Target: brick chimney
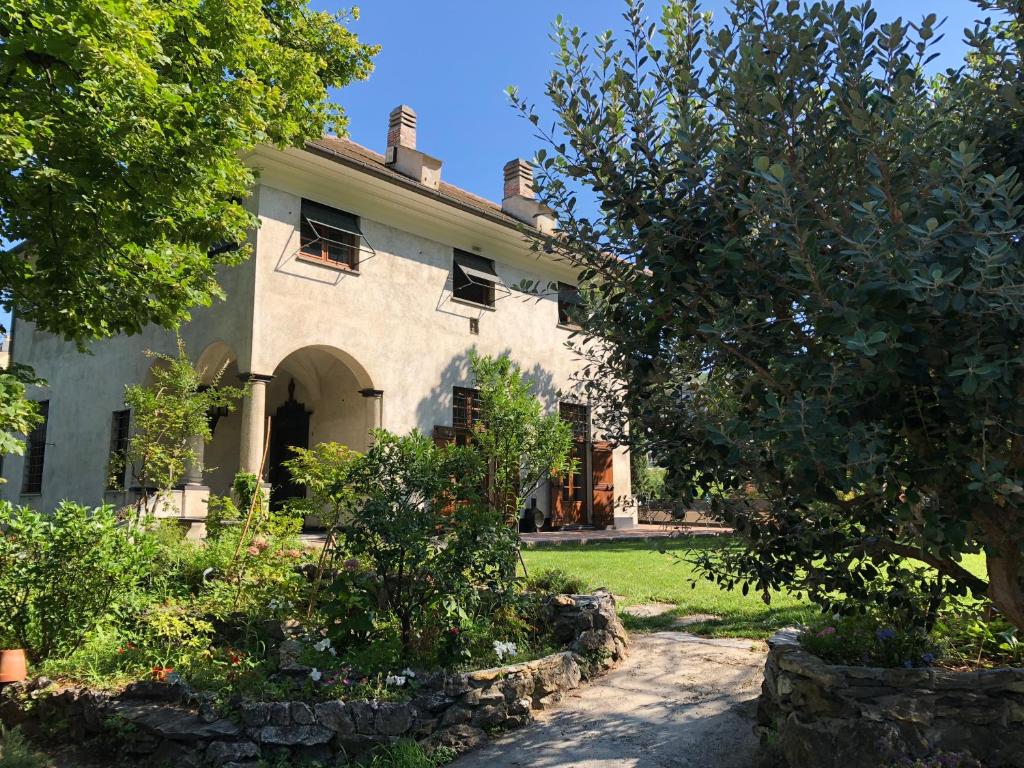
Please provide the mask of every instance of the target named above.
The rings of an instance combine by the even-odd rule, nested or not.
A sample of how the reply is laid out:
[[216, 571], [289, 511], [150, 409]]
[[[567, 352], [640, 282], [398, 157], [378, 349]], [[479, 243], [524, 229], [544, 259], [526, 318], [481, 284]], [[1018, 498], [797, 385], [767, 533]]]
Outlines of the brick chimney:
[[529, 163], [521, 159], [515, 159], [507, 163], [504, 167], [504, 191], [503, 200], [517, 196], [530, 199], [534, 199], [533, 180], [533, 170]]
[[502, 204], [502, 210], [509, 215], [547, 234], [553, 233], [555, 226], [555, 219], [552, 211], [535, 200], [533, 167], [530, 163], [522, 159], [514, 159], [504, 165], [504, 194]]
[[417, 117], [415, 111], [407, 105], [400, 105], [390, 112], [387, 140], [387, 147], [401, 146], [411, 149], [416, 149], [416, 129]]
[[439, 189], [442, 161], [416, 150], [416, 131], [417, 117], [415, 111], [407, 105], [400, 105], [390, 112], [387, 139], [387, 148], [384, 161], [388, 167], [432, 189]]

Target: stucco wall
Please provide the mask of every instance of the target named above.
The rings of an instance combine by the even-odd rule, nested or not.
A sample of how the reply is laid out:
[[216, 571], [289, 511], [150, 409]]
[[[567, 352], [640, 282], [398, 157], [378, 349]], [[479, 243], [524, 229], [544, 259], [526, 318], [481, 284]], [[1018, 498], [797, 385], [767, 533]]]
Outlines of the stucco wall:
[[[539, 395], [551, 411], [560, 400], [579, 401], [570, 381], [580, 362], [566, 346], [569, 332], [558, 326], [555, 296], [531, 297], [516, 292], [497, 301], [493, 311], [456, 302], [451, 296], [453, 248], [460, 248], [494, 260], [503, 283], [513, 286], [523, 280], [575, 282], [570, 268], [533, 254], [518, 230], [471, 214], [304, 152], [259, 150], [250, 161], [261, 170], [261, 183], [251, 202], [260, 219], [254, 259], [224, 275], [228, 301], [197, 312], [183, 333], [193, 356], [217, 341], [238, 361], [231, 370], [274, 377], [267, 389], [268, 416], [287, 398], [288, 381], [296, 379], [296, 398], [311, 410], [311, 441], [337, 440], [360, 450], [366, 446], [367, 403], [358, 391], [367, 387], [383, 391], [382, 426], [398, 433], [452, 424], [452, 386], [471, 384], [467, 354], [473, 346], [486, 355], [508, 354], [539, 382]], [[172, 351], [171, 334], [150, 330], [138, 337], [113, 339], [95, 344], [92, 356], [77, 355], [69, 345], [19, 326], [15, 342], [15, 358], [33, 364], [50, 383], [51, 410], [43, 494], [32, 502], [48, 508], [64, 496], [93, 504], [101, 498], [112, 411], [121, 407], [124, 384], [143, 380], [149, 364], [141, 352], [148, 348]], [[359, 215], [366, 239], [358, 275], [297, 259], [302, 196]], [[236, 413], [220, 422], [212, 445], [207, 447], [208, 479], [216, 492], [224, 492], [236, 468], [241, 415]], [[20, 499], [22, 461], [8, 456], [4, 468], [7, 498]], [[630, 495], [628, 454], [620, 449], [615, 454], [615, 496]], [[548, 509], [548, 492], [537, 493], [538, 506]], [[479, 319], [479, 335], [470, 333], [470, 318]]]

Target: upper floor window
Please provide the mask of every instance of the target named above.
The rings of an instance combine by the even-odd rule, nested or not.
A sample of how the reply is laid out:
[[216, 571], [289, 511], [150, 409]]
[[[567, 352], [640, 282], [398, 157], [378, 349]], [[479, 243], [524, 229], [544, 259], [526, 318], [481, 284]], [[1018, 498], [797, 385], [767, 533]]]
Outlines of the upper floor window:
[[558, 282], [558, 324], [568, 326], [578, 326], [579, 324], [581, 301], [580, 293], [578, 287], [562, 282]]
[[22, 494], [36, 494], [41, 493], [45, 455], [48, 417], [48, 401], [39, 402], [39, 413], [42, 419], [27, 437], [24, 458], [24, 467], [22, 489]]
[[358, 217], [352, 214], [304, 199], [301, 206], [300, 252], [303, 257], [350, 269], [358, 269], [360, 258], [360, 243], [362, 236]]
[[107, 466], [106, 490], [117, 491], [124, 490], [125, 476], [127, 465], [127, 455], [129, 436], [130, 410], [125, 409], [112, 412], [111, 424], [110, 443]]
[[493, 261], [474, 254], [455, 249], [454, 254], [453, 285], [453, 296], [458, 299], [493, 308], [495, 301], [495, 285], [498, 281]]

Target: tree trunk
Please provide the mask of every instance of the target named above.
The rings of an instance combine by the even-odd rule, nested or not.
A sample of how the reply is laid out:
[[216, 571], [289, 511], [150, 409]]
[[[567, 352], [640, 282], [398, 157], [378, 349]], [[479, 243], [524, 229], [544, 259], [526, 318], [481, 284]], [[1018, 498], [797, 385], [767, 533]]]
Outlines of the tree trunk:
[[1021, 548], [1018, 517], [1013, 510], [1004, 510], [1000, 513], [991, 512], [978, 516], [984, 539], [989, 581], [988, 596], [996, 608], [1017, 628], [1024, 630], [1024, 555]]

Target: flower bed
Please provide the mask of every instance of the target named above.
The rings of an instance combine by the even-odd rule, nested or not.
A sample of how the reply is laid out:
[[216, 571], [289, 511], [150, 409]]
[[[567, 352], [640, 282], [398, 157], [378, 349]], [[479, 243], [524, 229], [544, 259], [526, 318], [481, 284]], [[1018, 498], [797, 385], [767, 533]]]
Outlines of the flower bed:
[[331, 761], [341, 755], [352, 757], [401, 738], [413, 738], [430, 747], [443, 746], [458, 752], [474, 748], [486, 738], [485, 730], [519, 727], [590, 675], [606, 669], [626, 655], [627, 637], [616, 615], [614, 599], [608, 594], [557, 596], [548, 601], [548, 613], [554, 633], [569, 649], [534, 661], [466, 673], [438, 673], [422, 676], [408, 701], [334, 700], [316, 702], [235, 700], [227, 713], [216, 710], [209, 699], [179, 683], [137, 682], [116, 694], [79, 687], [58, 688], [42, 680], [0, 689], [0, 722], [37, 730], [63, 722], [71, 739], [80, 742], [99, 737], [119, 741], [118, 750], [154, 764], [169, 761], [177, 766], [253, 765], [266, 758]]
[[758, 713], [762, 741], [788, 768], [877, 768], [940, 753], [969, 754], [987, 768], [1018, 768], [1024, 765], [1024, 668], [1008, 668], [961, 672], [929, 668], [888, 668], [830, 665], [799, 647], [795, 637], [781, 634], [771, 639]]

